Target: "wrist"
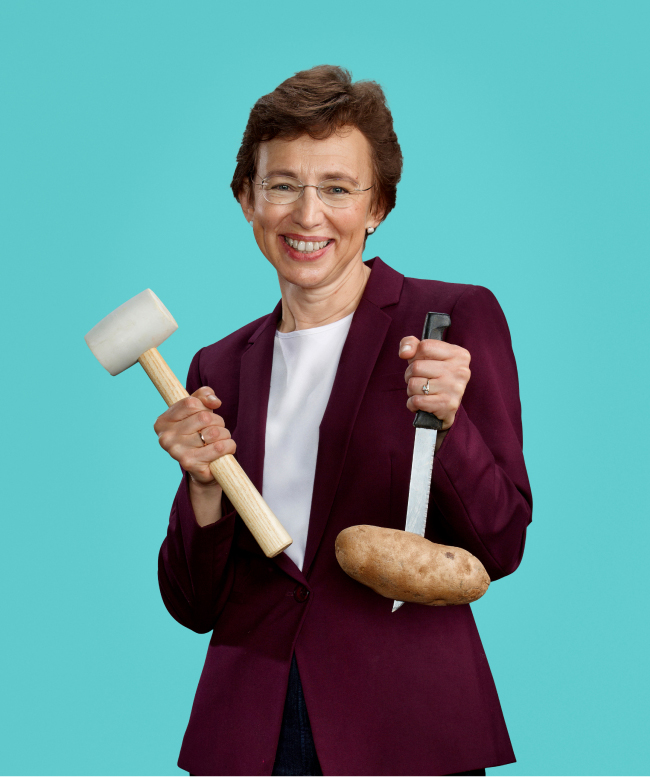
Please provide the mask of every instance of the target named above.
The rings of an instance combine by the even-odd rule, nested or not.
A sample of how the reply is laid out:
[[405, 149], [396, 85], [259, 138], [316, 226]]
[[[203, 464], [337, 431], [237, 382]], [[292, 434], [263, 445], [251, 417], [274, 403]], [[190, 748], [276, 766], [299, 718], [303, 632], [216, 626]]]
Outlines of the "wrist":
[[202, 490], [207, 489], [211, 489], [216, 487], [220, 487], [218, 482], [214, 479], [206, 483], [198, 480], [193, 476], [191, 472], [188, 473], [190, 480], [190, 486]]

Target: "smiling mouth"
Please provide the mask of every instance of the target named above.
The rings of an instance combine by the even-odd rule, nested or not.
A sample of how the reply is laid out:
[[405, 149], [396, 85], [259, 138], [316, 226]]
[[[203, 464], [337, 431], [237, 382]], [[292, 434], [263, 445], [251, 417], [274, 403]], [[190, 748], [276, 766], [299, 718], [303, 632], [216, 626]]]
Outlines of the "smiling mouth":
[[332, 240], [316, 241], [310, 241], [293, 239], [286, 236], [282, 236], [288, 246], [297, 251], [303, 253], [311, 253], [324, 249]]

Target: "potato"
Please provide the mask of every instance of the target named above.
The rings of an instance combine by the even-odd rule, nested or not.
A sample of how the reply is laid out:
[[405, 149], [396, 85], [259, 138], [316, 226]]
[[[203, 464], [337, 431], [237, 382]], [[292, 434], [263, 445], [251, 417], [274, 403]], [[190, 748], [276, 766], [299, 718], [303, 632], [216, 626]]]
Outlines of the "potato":
[[386, 598], [435, 606], [463, 604], [478, 600], [486, 591], [491, 581], [481, 562], [466, 550], [460, 548], [436, 544], [414, 533], [367, 525], [350, 526], [338, 534], [335, 545], [336, 556], [339, 564], [349, 576]]

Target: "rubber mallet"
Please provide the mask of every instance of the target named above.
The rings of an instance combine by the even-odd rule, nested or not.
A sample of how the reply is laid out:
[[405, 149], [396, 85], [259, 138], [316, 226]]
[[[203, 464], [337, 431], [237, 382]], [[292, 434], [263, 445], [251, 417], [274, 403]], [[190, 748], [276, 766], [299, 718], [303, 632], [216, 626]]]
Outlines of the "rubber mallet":
[[[149, 288], [116, 308], [84, 336], [86, 342], [103, 367], [114, 377], [139, 361], [169, 407], [189, 395], [158, 352], [157, 347], [177, 329], [178, 325], [164, 305]], [[211, 472], [253, 535], [267, 557], [275, 557], [293, 542], [291, 538], [236, 460], [233, 455], [227, 454], [209, 464]]]

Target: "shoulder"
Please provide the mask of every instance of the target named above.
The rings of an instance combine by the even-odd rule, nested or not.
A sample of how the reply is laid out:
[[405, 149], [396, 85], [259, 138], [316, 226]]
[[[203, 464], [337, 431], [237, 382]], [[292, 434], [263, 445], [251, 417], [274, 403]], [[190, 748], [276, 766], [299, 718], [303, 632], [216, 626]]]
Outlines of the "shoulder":
[[199, 367], [218, 361], [222, 362], [224, 359], [228, 362], [234, 359], [238, 361], [242, 354], [246, 349], [251, 339], [256, 332], [268, 319], [268, 314], [249, 323], [216, 342], [204, 347], [198, 351], [194, 358], [198, 360]]
[[479, 285], [454, 283], [435, 280], [404, 277], [403, 294], [404, 302], [417, 301], [434, 301], [440, 305], [440, 312], [450, 313], [458, 306], [465, 308], [486, 308], [501, 309], [494, 294], [488, 288]]
[[210, 386], [221, 400], [237, 390], [234, 384], [238, 378], [240, 360], [258, 329], [268, 321], [269, 314], [253, 321], [214, 343], [201, 348], [194, 356], [190, 365], [187, 382], [187, 389], [190, 394], [201, 386], [206, 385]]
[[509, 333], [506, 320], [500, 305], [492, 291], [484, 286], [405, 277], [398, 308], [395, 312], [396, 317], [405, 316], [410, 319], [415, 313], [417, 318], [411, 328], [429, 312], [447, 313], [451, 319], [451, 325], [445, 339], [459, 344], [468, 339], [474, 339], [490, 332], [494, 335], [498, 332], [509, 340]]

